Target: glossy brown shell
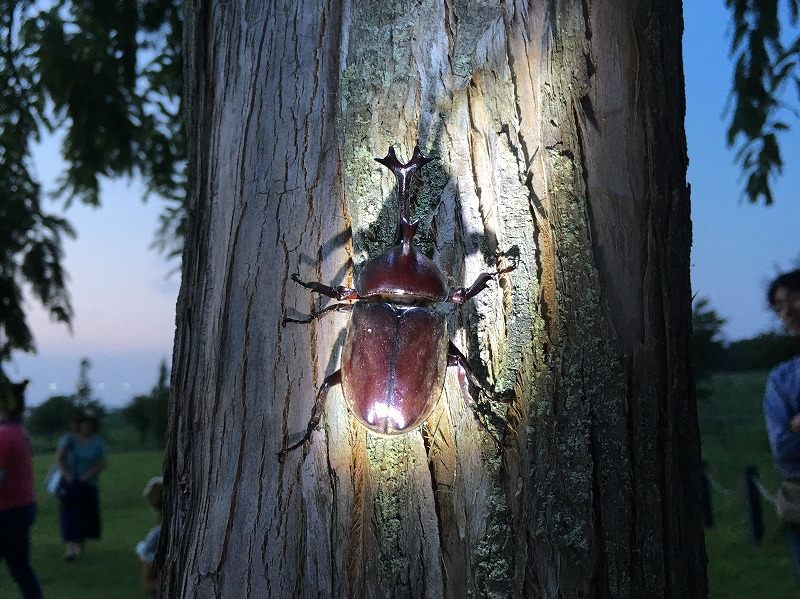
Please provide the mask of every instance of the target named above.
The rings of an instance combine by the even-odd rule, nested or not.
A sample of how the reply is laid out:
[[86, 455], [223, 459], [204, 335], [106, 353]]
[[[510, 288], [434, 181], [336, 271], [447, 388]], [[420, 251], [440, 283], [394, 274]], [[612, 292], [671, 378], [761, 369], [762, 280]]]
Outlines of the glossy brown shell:
[[354, 307], [347, 331], [342, 358], [342, 383], [345, 400], [353, 415], [368, 429], [383, 436], [408, 432], [423, 423], [433, 410], [442, 392], [447, 363], [448, 335], [444, 316], [429, 307], [398, 307], [382, 302], [359, 301]]
[[391, 295], [401, 301], [403, 296], [431, 301], [445, 301], [449, 293], [449, 287], [446, 279], [436, 264], [411, 244], [401, 243], [387, 249], [379, 255], [366, 262], [356, 280], [356, 289], [361, 297], [367, 297], [379, 295]]

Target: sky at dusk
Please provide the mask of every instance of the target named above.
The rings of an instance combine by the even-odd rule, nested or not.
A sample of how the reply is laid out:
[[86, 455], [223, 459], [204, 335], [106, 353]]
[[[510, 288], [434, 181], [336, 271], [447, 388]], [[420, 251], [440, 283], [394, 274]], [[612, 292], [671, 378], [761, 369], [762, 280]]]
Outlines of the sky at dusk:
[[[167, 276], [177, 267], [150, 248], [162, 205], [156, 197], [142, 204], [143, 189], [136, 182], [114, 181], [103, 186], [103, 208], [95, 209], [75, 204], [64, 212], [78, 231], [78, 239], [65, 242], [65, 264], [70, 276], [69, 287], [75, 312], [72, 334], [64, 325], [50, 322], [46, 313], [33, 302], [28, 302], [29, 321], [37, 340], [38, 354], [15, 353], [6, 370], [13, 379], [30, 378], [29, 403], [35, 406], [53, 394], [69, 394], [74, 391], [81, 357], [88, 357], [93, 365], [90, 374], [96, 396], [110, 406], [124, 406], [134, 395], [145, 393], [156, 383], [160, 362], [171, 358], [177, 293], [179, 285], [178, 275]], [[800, 221], [800, 168], [800, 121], [789, 115], [793, 130], [781, 140], [786, 171], [775, 187], [775, 206], [750, 205], [740, 198], [741, 181], [731, 150], [726, 149], [723, 117], [731, 74], [728, 52], [729, 17], [722, 0], [686, 0], [684, 50], [687, 103], [686, 127], [690, 161], [688, 176], [692, 189], [693, 238], [692, 261], [693, 294], [710, 299], [711, 305], [726, 321], [724, 333], [729, 340], [745, 338], [777, 326], [764, 301], [764, 288], [777, 272], [800, 264], [798, 225]], [[56, 142], [47, 142], [37, 150], [37, 167], [42, 180], [49, 189], [62, 169]], [[52, 212], [62, 211], [59, 203], [51, 203]]]
[[687, 106], [686, 129], [689, 157], [688, 179], [691, 186], [693, 233], [692, 261], [692, 283], [694, 296], [709, 298], [712, 307], [727, 321], [723, 331], [728, 340], [743, 339], [780, 325], [768, 308], [765, 297], [766, 287], [779, 271], [800, 267], [800, 158], [800, 119], [792, 115], [783, 115], [794, 128], [781, 138], [784, 172], [773, 188], [775, 203], [770, 207], [748, 204], [741, 196], [742, 182], [738, 168], [734, 163], [734, 151], [725, 147], [726, 127], [723, 117], [728, 98], [732, 68], [728, 56], [730, 19], [722, 0], [688, 0], [684, 2], [685, 22], [684, 48]]

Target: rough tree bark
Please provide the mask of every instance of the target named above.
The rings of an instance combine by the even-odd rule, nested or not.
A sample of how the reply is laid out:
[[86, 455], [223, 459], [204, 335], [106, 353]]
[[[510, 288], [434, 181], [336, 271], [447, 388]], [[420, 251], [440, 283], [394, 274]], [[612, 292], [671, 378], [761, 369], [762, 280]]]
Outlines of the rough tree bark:
[[[690, 598], [706, 596], [705, 560], [699, 498], [699, 437], [688, 363], [690, 324], [689, 250], [691, 237], [686, 169], [680, 3], [653, 0], [505, 3], [452, 2], [228, 2], [186, 2], [186, 86], [191, 144], [188, 236], [178, 314], [170, 437], [166, 465], [169, 498], [164, 529], [161, 587], [168, 597], [539, 597]], [[514, 388], [514, 403], [496, 408], [509, 423], [500, 457], [463, 402], [454, 376], [449, 375], [440, 405], [422, 429], [389, 441], [367, 435], [347, 414], [339, 389], [333, 391], [313, 442], [279, 462], [275, 454], [305, 427], [318, 384], [337, 368], [346, 315], [335, 315], [310, 325], [281, 328], [282, 314], [306, 313], [326, 303], [290, 281], [291, 274], [333, 285], [352, 285], [352, 269], [382, 246], [394, 230], [393, 179], [374, 161], [391, 143], [406, 160], [416, 140], [435, 161], [426, 168], [416, 206], [424, 225], [420, 241], [458, 285], [510, 258], [518, 268], [448, 318], [454, 342], [469, 355], [472, 366], [499, 388]]]

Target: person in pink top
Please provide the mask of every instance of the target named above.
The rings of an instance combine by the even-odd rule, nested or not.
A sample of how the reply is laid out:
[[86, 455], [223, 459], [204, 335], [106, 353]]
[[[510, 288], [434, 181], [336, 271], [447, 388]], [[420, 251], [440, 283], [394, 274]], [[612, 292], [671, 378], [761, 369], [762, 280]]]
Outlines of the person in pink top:
[[7, 568], [19, 587], [23, 599], [40, 599], [42, 595], [40, 585], [30, 561], [30, 531], [36, 512], [31, 444], [26, 430], [22, 424], [21, 417], [24, 411], [24, 391], [29, 381], [13, 385], [0, 372], [0, 561], [5, 561]]

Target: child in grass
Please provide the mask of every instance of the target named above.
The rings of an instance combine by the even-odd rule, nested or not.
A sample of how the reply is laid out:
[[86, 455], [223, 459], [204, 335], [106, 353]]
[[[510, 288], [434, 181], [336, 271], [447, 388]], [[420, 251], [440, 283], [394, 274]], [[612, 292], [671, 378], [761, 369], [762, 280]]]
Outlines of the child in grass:
[[136, 552], [140, 559], [142, 565], [141, 574], [142, 586], [149, 599], [155, 599], [157, 590], [157, 576], [153, 565], [159, 541], [161, 524], [161, 514], [163, 491], [163, 478], [155, 477], [149, 480], [143, 492], [143, 496], [149, 504], [156, 512], [158, 516], [158, 524], [150, 530], [145, 539], [136, 545]]

